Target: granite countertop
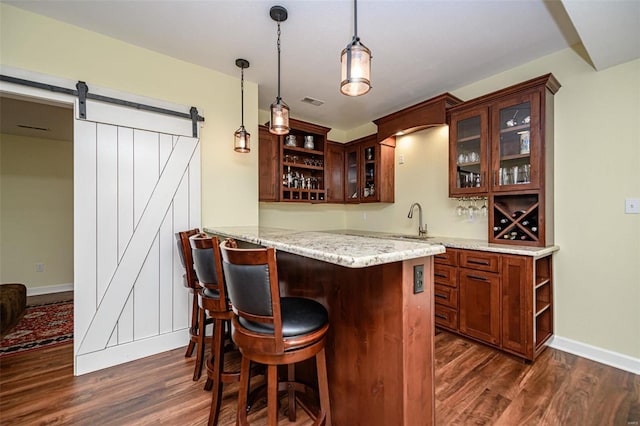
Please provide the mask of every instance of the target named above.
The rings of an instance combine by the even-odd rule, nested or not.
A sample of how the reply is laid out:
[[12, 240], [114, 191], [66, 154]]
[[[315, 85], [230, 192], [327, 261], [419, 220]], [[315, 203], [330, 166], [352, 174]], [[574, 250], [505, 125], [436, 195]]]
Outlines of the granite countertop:
[[492, 252], [496, 253], [529, 256], [536, 258], [544, 257], [554, 252], [559, 250], [559, 246], [536, 247], [520, 245], [494, 244], [484, 240], [437, 236], [431, 236], [420, 238], [414, 235], [406, 235], [395, 233], [366, 231], [360, 230], [332, 230], [327, 232], [337, 234], [367, 236], [372, 238], [409, 240], [416, 241], [420, 243], [439, 244], [449, 248], [453, 248], [473, 250]]
[[558, 246], [537, 247], [489, 243], [485, 240], [470, 239], [438, 236], [418, 237], [414, 235], [405, 235], [396, 233], [359, 230], [348, 230], [306, 231], [259, 227], [217, 227], [215, 228], [205, 228], [205, 231], [238, 239], [265, 246], [272, 246], [281, 250], [349, 267], [363, 267], [442, 253], [445, 247], [527, 256], [538, 258], [546, 256], [558, 250]]
[[306, 231], [259, 227], [251, 227], [239, 226], [237, 227], [205, 227], [204, 232], [237, 239], [264, 246], [269, 246], [287, 252], [330, 263], [352, 268], [361, 268], [388, 263], [430, 256], [446, 252], [442, 244], [420, 241], [382, 238], [344, 233], [319, 231]]

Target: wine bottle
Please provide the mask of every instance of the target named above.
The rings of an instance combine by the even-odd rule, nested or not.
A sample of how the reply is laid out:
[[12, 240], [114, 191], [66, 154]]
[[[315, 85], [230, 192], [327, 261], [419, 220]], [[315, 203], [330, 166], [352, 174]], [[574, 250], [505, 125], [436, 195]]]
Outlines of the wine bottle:
[[502, 227], [498, 226], [494, 226], [493, 228], [494, 232], [498, 233], [498, 232], [502, 230]]
[[510, 221], [506, 218], [502, 218], [501, 220], [500, 218], [500, 223], [502, 224], [506, 224]]

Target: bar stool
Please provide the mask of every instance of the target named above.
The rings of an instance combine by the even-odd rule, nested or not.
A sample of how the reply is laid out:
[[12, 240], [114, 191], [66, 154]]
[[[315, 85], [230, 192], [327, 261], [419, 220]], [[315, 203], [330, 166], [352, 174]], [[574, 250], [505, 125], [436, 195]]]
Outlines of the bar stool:
[[190, 335], [190, 340], [184, 357], [191, 357], [196, 349], [196, 362], [194, 367], [193, 380], [196, 381], [201, 377], [204, 355], [205, 345], [205, 334], [204, 332], [206, 325], [212, 322], [211, 318], [206, 318], [205, 312], [199, 307], [198, 300], [201, 289], [194, 268], [191, 247], [190, 248], [189, 238], [200, 233], [198, 227], [190, 230], [176, 233], [176, 238], [181, 262], [185, 270], [183, 285], [188, 288], [193, 296], [192, 297], [191, 320], [189, 329]]
[[[320, 404], [320, 410], [315, 416], [314, 425], [331, 425], [331, 417], [325, 354], [326, 333], [329, 327], [327, 310], [319, 303], [310, 299], [295, 297], [280, 297], [275, 249], [237, 249], [233, 240], [227, 240], [220, 245], [226, 282], [234, 313], [232, 321], [232, 337], [242, 354], [239, 397], [236, 423], [243, 426], [248, 425], [246, 407], [250, 376], [251, 361], [267, 365], [267, 396], [268, 426], [277, 425], [278, 390], [289, 390], [289, 420], [295, 421], [295, 391], [308, 389], [295, 381], [293, 364], [315, 357], [316, 362]], [[289, 365], [289, 381], [278, 384], [277, 369], [279, 365]]]
[[[217, 425], [222, 396], [222, 383], [239, 382], [240, 372], [224, 372], [224, 365], [225, 349], [224, 345], [226, 324], [230, 330], [230, 321], [233, 315], [226, 293], [219, 248], [219, 241], [217, 237], [210, 237], [205, 234], [197, 234], [189, 238], [195, 268], [199, 284], [202, 288], [198, 298], [198, 303], [201, 309], [200, 325], [203, 321], [203, 312], [206, 311], [213, 321], [213, 338], [211, 346], [210, 355], [207, 360], [207, 381], [205, 385], [205, 390], [212, 390], [212, 400], [208, 424]], [[200, 332], [205, 333], [202, 327]]]

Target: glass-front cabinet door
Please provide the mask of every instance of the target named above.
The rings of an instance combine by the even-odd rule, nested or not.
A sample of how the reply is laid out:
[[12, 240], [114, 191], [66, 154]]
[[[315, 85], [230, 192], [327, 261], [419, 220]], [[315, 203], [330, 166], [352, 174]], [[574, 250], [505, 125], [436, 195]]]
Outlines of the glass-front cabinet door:
[[452, 114], [450, 122], [450, 147], [449, 158], [450, 164], [449, 191], [451, 197], [471, 195], [486, 195], [487, 191], [488, 137], [488, 108], [477, 108]]
[[373, 201], [377, 201], [376, 192], [378, 189], [377, 181], [379, 172], [377, 168], [379, 152], [379, 146], [375, 140], [372, 142], [361, 144], [360, 152], [362, 168], [361, 169], [361, 181], [362, 183], [360, 193], [361, 202]]
[[493, 108], [492, 121], [492, 189], [496, 191], [518, 191], [528, 189], [538, 189], [540, 185], [540, 172], [538, 168], [540, 152], [540, 96], [538, 92], [521, 95], [499, 103]]
[[357, 203], [360, 201], [359, 194], [359, 149], [358, 145], [354, 145], [354, 146], [347, 148], [345, 152], [345, 170], [344, 174], [345, 178], [345, 202], [350, 203]]

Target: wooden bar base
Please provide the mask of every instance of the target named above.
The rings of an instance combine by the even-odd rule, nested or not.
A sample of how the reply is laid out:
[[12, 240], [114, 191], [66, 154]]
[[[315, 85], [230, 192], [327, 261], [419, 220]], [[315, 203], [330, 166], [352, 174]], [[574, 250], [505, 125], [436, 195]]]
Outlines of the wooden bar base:
[[[397, 425], [414, 426], [434, 424], [434, 379], [433, 338], [434, 334], [433, 313], [433, 257], [425, 257], [363, 268], [349, 268], [279, 251], [277, 255], [280, 284], [283, 295], [308, 297], [317, 300], [328, 309], [331, 324], [327, 339], [326, 353], [333, 425], [338, 426], [368, 425]], [[414, 294], [414, 265], [424, 265], [423, 291]]]

